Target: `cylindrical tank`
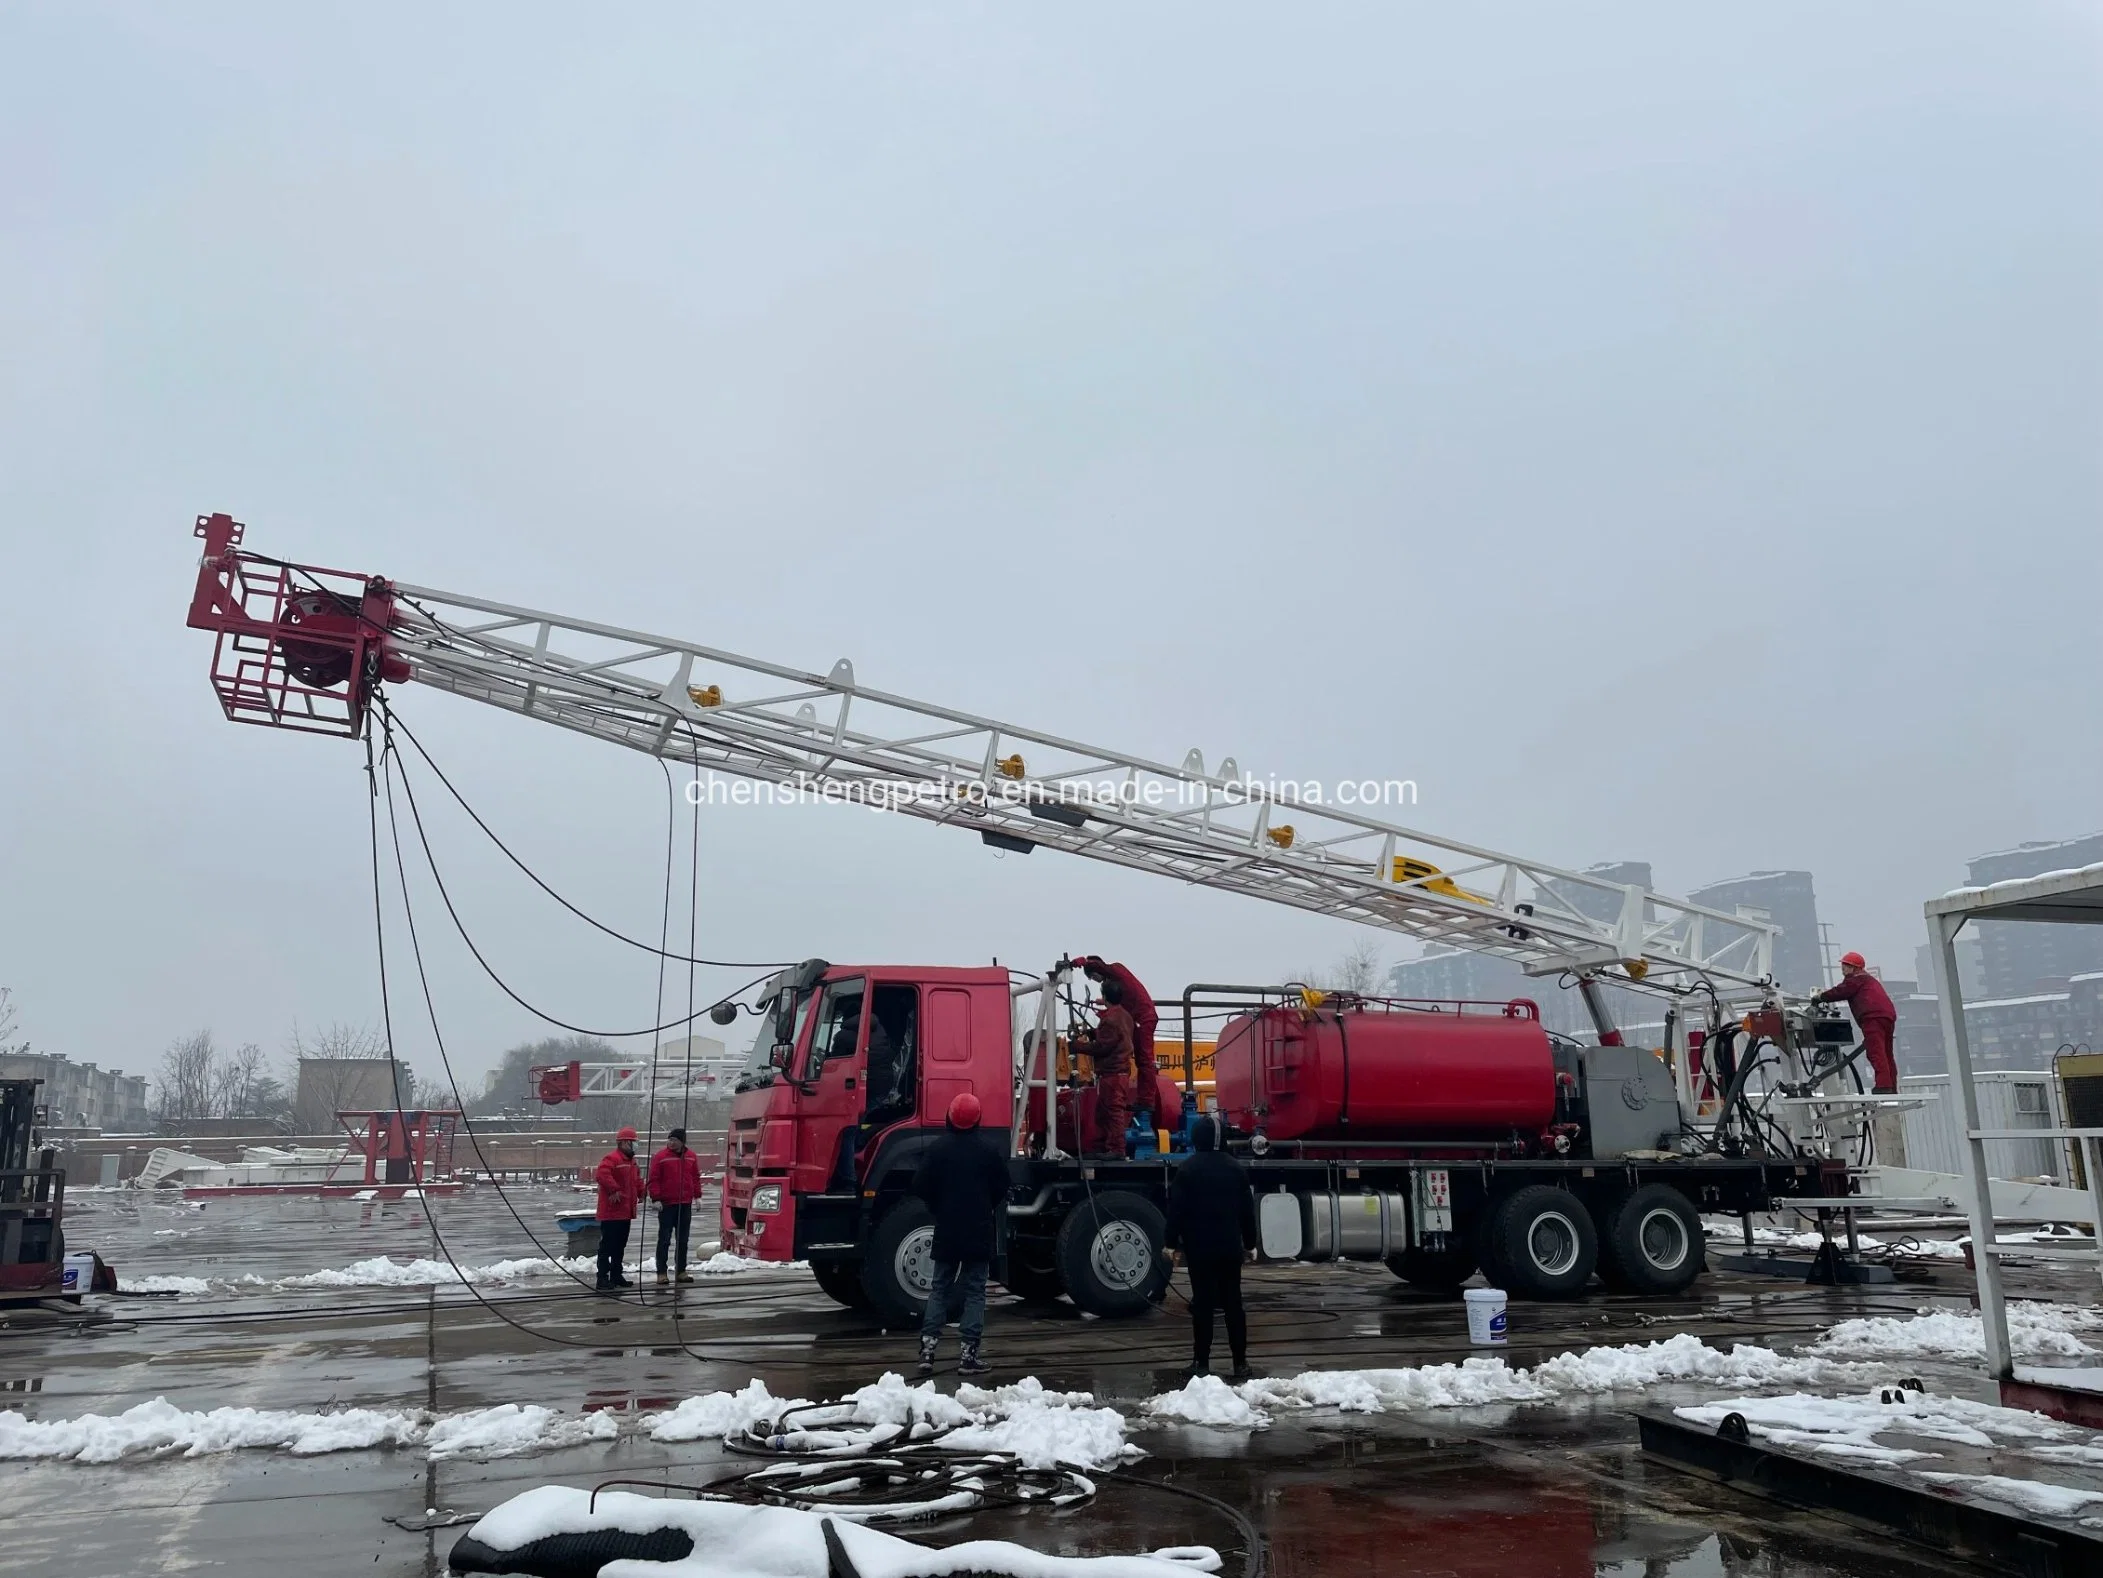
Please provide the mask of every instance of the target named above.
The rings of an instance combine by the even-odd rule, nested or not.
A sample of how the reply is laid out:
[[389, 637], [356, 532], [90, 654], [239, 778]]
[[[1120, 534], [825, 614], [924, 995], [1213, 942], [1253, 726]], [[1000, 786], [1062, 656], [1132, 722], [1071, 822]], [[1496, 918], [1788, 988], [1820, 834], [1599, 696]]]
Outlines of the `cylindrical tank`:
[[1543, 1130], [1555, 1121], [1557, 1086], [1550, 1042], [1530, 1003], [1514, 1003], [1504, 1010], [1335, 1009], [1274, 1005], [1231, 1019], [1219, 1036], [1216, 1064], [1217, 1098], [1227, 1121], [1244, 1132], [1261, 1131], [1273, 1141], [1491, 1139]]

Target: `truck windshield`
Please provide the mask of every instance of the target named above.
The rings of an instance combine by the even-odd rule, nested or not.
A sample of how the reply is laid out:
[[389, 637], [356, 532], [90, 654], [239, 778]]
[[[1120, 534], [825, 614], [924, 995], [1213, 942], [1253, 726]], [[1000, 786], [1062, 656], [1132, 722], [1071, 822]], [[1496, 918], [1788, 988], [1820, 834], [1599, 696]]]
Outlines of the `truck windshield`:
[[767, 1004], [758, 1021], [758, 1030], [744, 1060], [740, 1080], [747, 1080], [769, 1071], [772, 1048], [779, 1041], [799, 1042], [801, 1029], [806, 1025], [817, 994], [813, 989], [797, 994], [792, 1004], [785, 991]]

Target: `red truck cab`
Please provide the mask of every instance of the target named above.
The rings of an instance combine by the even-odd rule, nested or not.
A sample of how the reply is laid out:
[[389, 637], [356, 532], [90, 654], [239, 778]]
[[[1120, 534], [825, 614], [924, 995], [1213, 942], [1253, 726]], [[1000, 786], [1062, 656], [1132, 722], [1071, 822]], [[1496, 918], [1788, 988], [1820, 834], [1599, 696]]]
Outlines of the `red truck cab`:
[[726, 1250], [771, 1261], [811, 1260], [823, 1283], [830, 1274], [845, 1287], [876, 1221], [909, 1189], [916, 1157], [942, 1128], [951, 1098], [966, 1090], [979, 1096], [988, 1143], [1007, 1151], [1014, 1099], [1011, 982], [1007, 969], [834, 965], [815, 959], [777, 975], [762, 988], [758, 1036], [734, 1097], [725, 1156], [720, 1228]]

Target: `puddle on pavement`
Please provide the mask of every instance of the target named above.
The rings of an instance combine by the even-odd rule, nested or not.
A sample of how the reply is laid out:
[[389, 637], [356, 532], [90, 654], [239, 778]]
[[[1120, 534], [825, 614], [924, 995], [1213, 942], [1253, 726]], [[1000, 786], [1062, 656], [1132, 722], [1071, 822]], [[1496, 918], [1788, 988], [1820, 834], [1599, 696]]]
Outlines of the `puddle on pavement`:
[[1159, 1480], [1218, 1499], [1250, 1516], [1267, 1535], [1269, 1578], [1864, 1578], [1916, 1578], [1949, 1570], [1921, 1553], [1806, 1516], [1781, 1524], [1771, 1506], [1646, 1463], [1631, 1449], [1616, 1446], [1579, 1463], [1576, 1454], [1553, 1449], [1528, 1456], [1449, 1438], [1339, 1438], [1283, 1429], [1254, 1439], [1201, 1431], [1166, 1433], [1147, 1442], [1156, 1456], [1134, 1467], [1131, 1478], [1109, 1478], [1081, 1520], [984, 1514], [936, 1541], [1002, 1536], [1063, 1555], [1105, 1554], [1185, 1543], [1213, 1544], [1226, 1559], [1225, 1578], [1244, 1571], [1235, 1525], [1203, 1507], [1147, 1490], [1133, 1480]]

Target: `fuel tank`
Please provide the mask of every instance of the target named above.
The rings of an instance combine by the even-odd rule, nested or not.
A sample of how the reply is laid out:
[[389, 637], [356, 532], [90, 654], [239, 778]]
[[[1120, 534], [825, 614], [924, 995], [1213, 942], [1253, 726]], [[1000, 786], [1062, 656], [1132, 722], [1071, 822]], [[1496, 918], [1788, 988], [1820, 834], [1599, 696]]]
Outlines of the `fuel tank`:
[[1244, 1132], [1260, 1131], [1273, 1141], [1486, 1140], [1539, 1132], [1557, 1119], [1557, 1077], [1550, 1043], [1532, 1002], [1413, 1008], [1270, 1006], [1232, 1018], [1219, 1034], [1215, 1068], [1219, 1107], [1231, 1125]]

